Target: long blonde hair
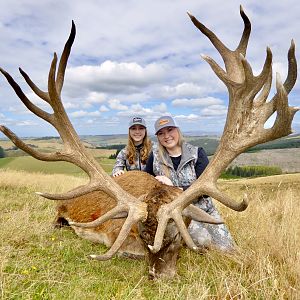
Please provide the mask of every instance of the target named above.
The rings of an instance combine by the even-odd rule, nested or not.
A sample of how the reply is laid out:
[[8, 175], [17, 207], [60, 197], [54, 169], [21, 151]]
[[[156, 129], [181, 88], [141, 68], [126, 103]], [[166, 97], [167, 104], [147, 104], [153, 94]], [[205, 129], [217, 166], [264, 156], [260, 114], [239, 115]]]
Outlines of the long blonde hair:
[[[158, 138], [157, 137], [158, 145], [158, 154], [159, 160], [161, 160], [163, 164], [163, 171], [165, 176], [171, 179], [170, 176], [170, 171], [168, 167], [167, 168], [167, 163], [166, 159], [169, 155], [168, 151], [166, 149], [160, 142]], [[178, 144], [181, 148], [184, 141], [184, 138], [180, 128], [176, 127], [178, 132], [179, 137], [178, 142]]]
[[[147, 129], [145, 129], [145, 135], [142, 142], [142, 147], [140, 152], [141, 156], [141, 163], [146, 164], [146, 162], [149, 156], [150, 152], [152, 148], [152, 143], [150, 139], [148, 138], [147, 133]], [[127, 153], [127, 158], [130, 165], [131, 163], [131, 165], [135, 163], [136, 155], [136, 148], [133, 140], [130, 135], [130, 131], [128, 134]]]

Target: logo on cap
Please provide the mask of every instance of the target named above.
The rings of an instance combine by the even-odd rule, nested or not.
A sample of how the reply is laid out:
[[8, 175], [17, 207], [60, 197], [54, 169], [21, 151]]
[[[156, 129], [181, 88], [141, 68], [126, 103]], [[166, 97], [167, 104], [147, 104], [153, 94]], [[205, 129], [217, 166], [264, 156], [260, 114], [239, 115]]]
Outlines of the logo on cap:
[[142, 118], [138, 117], [134, 117], [132, 121], [133, 123], [137, 122], [142, 123]]
[[162, 119], [159, 121], [159, 125], [162, 126], [169, 123], [171, 121], [167, 119]]

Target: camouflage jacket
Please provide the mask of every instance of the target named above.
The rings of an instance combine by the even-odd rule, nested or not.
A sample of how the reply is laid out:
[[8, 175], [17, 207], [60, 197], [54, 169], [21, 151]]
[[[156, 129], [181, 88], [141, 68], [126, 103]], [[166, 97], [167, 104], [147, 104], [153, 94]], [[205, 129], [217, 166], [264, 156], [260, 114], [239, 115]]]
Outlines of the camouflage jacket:
[[126, 147], [122, 149], [117, 156], [115, 164], [113, 168], [112, 173], [113, 174], [118, 171], [126, 169], [127, 171], [138, 170], [144, 171], [146, 167], [146, 164], [143, 164], [141, 161], [140, 152], [141, 148], [137, 147], [136, 148], [136, 155], [135, 159], [134, 164], [130, 164], [127, 158], [127, 151]]
[[[174, 186], [178, 186], [182, 187], [191, 185], [197, 178], [195, 169], [195, 165], [198, 159], [198, 149], [199, 148], [187, 143], [183, 143], [182, 148], [182, 156], [177, 170], [175, 170], [172, 162], [169, 156], [164, 157], [166, 164], [163, 163], [159, 157], [157, 147], [153, 148], [153, 171], [155, 175], [166, 175], [164, 171], [166, 165], [170, 173], [170, 176], [168, 176], [171, 180]], [[215, 225], [211, 224], [207, 224], [193, 220], [192, 220], [188, 228], [188, 230], [194, 242], [200, 247], [213, 247], [222, 251], [231, 251], [234, 246], [234, 242], [225, 224]], [[215, 207], [210, 197], [204, 196], [205, 197], [200, 197], [193, 202], [193, 204], [208, 213], [216, 219], [221, 221], [222, 219], [219, 213]]]
[[195, 165], [197, 161], [198, 157], [198, 147], [192, 145], [187, 143], [183, 143], [182, 148], [182, 155], [180, 163], [176, 171], [168, 154], [164, 158], [167, 167], [170, 173], [170, 176], [166, 175], [164, 169], [164, 163], [159, 157], [158, 148], [153, 146], [153, 171], [155, 175], [164, 175], [170, 178], [174, 186], [190, 186], [197, 178], [195, 170]]

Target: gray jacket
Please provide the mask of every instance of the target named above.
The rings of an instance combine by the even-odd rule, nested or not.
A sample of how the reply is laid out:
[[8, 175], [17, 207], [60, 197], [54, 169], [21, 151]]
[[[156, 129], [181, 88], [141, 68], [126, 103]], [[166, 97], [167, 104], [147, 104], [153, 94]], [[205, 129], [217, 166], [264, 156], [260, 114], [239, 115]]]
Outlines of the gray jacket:
[[[198, 147], [196, 147], [187, 143], [183, 143], [180, 163], [176, 171], [168, 154], [164, 158], [165, 163], [161, 161], [157, 148], [153, 148], [153, 171], [155, 175], [164, 175], [170, 178], [174, 186], [190, 186], [197, 178], [195, 170], [195, 165], [198, 158]], [[194, 242], [200, 247], [213, 247], [223, 251], [231, 251], [234, 246], [234, 242], [225, 224], [216, 225], [208, 224], [192, 220], [188, 228], [188, 230]], [[215, 218], [215, 219], [222, 220], [210, 197], [201, 197], [196, 199], [193, 204], [206, 212]], [[164, 170], [165, 166], [169, 169], [170, 175], [165, 174]]]
[[168, 154], [164, 158], [167, 167], [170, 173], [170, 176], [166, 175], [164, 169], [164, 162], [159, 158], [158, 147], [153, 148], [153, 171], [155, 175], [164, 175], [170, 178], [174, 186], [190, 186], [196, 179], [195, 165], [197, 161], [198, 157], [198, 147], [192, 145], [187, 143], [183, 143], [182, 148], [182, 155], [180, 163], [176, 171]]

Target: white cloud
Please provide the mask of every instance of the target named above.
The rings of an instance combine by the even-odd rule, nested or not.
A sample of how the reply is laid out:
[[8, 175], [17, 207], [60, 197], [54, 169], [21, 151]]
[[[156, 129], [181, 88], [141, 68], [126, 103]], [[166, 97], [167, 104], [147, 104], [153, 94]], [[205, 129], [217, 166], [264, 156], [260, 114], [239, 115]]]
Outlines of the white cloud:
[[176, 99], [172, 101], [172, 105], [176, 107], [197, 107], [213, 105], [218, 105], [223, 103], [223, 101], [219, 99], [212, 97], [205, 97], [207, 98], [203, 98], [185, 99], [187, 98], [181, 99]]
[[65, 102], [64, 101], [63, 105], [65, 109], [72, 109], [80, 107], [79, 106], [77, 103]]
[[160, 112], [162, 113], [167, 111], [167, 105], [164, 103], [160, 103], [160, 104], [153, 106], [153, 111], [156, 112]]
[[[217, 77], [206, 62], [200, 58], [200, 52], [210, 56], [223, 67], [223, 61], [208, 39], [195, 28], [186, 14], [187, 10], [191, 11], [204, 25], [213, 30], [229, 49], [235, 49], [240, 40], [243, 29], [243, 22], [239, 14], [239, 4], [238, 0], [228, 1], [215, 0], [165, 1], [96, 1], [62, 0], [56, 3], [56, 9], [52, 10], [54, 0], [34, 1], [1, 0], [0, 5], [0, 13], [1, 67], [10, 72], [29, 98], [37, 105], [47, 111], [52, 112], [47, 103], [37, 98], [32, 92], [18, 72], [19, 65], [28, 73], [33, 81], [43, 90], [47, 90], [47, 77], [54, 50], [60, 55], [70, 30], [70, 20], [75, 17], [77, 35], [70, 55], [62, 93], [62, 97], [65, 108], [80, 119], [79, 134], [82, 130], [93, 135], [92, 127], [98, 123], [100, 114], [104, 125], [95, 129], [96, 134], [124, 132], [124, 127], [119, 125], [132, 113], [140, 113], [150, 121], [170, 111], [172, 115], [192, 120], [198, 114], [206, 120], [202, 123], [203, 130], [207, 126], [214, 126], [216, 131], [222, 129], [227, 103], [227, 91], [225, 86]], [[252, 31], [247, 52], [247, 58], [256, 75], [261, 71], [266, 55], [266, 46], [270, 46], [273, 53], [273, 72], [279, 71], [284, 82], [287, 72], [287, 54], [291, 39], [300, 40], [300, 2], [296, 0], [273, 0], [271, 7], [267, 1], [249, 1], [243, 6], [252, 23]], [[37, 120], [35, 116], [25, 108], [2, 76], [0, 82], [1, 103], [0, 110], [7, 118], [2, 123], [16, 125], [25, 114], [27, 120]], [[299, 94], [300, 88], [297, 84], [289, 95], [292, 105], [300, 106]], [[45, 127], [33, 126], [32, 133], [26, 128], [26, 133], [33, 135], [49, 130]], [[295, 124], [299, 123], [300, 113], [295, 115]], [[275, 76], [270, 95], [274, 94]], [[187, 124], [193, 130], [194, 126], [190, 120]], [[119, 22], [111, 22], [112, 18]]]
[[176, 120], [185, 121], [195, 121], [199, 120], [199, 116], [194, 114], [190, 114], [188, 115], [176, 115], [175, 118]]
[[88, 95], [86, 101], [87, 102], [91, 104], [96, 104], [103, 103], [106, 99], [106, 95], [103, 93], [96, 92], [94, 91], [90, 91]]
[[162, 111], [164, 111], [165, 106], [163, 105], [156, 105], [152, 107], [148, 108], [144, 107], [140, 104], [133, 104], [125, 111], [120, 112], [119, 111], [117, 115], [123, 117], [129, 117], [133, 115], [138, 115], [146, 118], [158, 118]]
[[162, 87], [162, 89], [161, 93], [163, 97], [173, 98], [176, 97], [187, 97], [185, 98], [195, 97], [203, 95], [207, 93], [207, 89], [206, 86], [201, 86], [194, 83], [189, 83], [185, 82], [179, 84], [175, 86], [166, 86]]
[[68, 114], [72, 117], [75, 118], [92, 117], [90, 116], [95, 117], [96, 117], [101, 115], [100, 111], [94, 111], [90, 112], [81, 110], [77, 111], [75, 111]]
[[102, 105], [101, 105], [99, 109], [100, 112], [106, 112], [110, 110], [106, 107], [108, 106]]
[[212, 105], [208, 107], [201, 110], [201, 115], [206, 116], [219, 116], [226, 115], [227, 113], [227, 107], [223, 105]]
[[120, 100], [116, 99], [112, 99], [108, 101], [108, 104], [111, 109], [116, 110], [128, 110], [128, 107], [125, 105], [121, 104]]
[[24, 120], [22, 121], [18, 121], [16, 124], [16, 126], [21, 126], [19, 127], [24, 126], [35, 126], [39, 125], [38, 123], [31, 120]]
[[108, 92], [127, 93], [132, 93], [143, 87], [146, 87], [152, 84], [160, 82], [163, 78], [165, 73], [164, 67], [162, 65], [155, 63], [148, 64], [143, 66], [135, 62], [119, 62], [107, 60], [98, 66], [84, 65], [76, 67], [72, 67], [67, 70], [68, 78], [68, 87], [71, 88], [82, 86], [86, 88], [92, 89], [98, 93]]

